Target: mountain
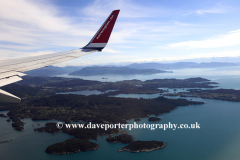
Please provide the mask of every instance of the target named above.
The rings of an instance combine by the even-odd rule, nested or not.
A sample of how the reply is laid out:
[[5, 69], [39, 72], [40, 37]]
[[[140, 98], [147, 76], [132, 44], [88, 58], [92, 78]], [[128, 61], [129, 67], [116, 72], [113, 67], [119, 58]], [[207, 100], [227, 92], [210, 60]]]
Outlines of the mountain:
[[28, 76], [34, 76], [49, 77], [55, 75], [65, 74], [73, 72], [78, 70], [82, 68], [83, 67], [75, 66], [71, 66], [61, 67], [51, 66], [47, 66], [49, 67], [45, 67], [29, 71], [25, 72]]
[[[97, 67], [86, 67], [80, 70], [70, 73], [69, 75], [89, 76], [92, 75], [105, 75], [114, 74], [118, 75], [135, 74], [150, 74], [161, 73], [165, 73], [169, 71], [158, 70], [154, 69], [140, 69], [125, 67], [119, 67], [111, 66], [113, 67], [105, 66], [99, 66]], [[172, 73], [171, 71], [170, 73]]]
[[188, 62], [187, 62], [178, 62], [174, 63], [134, 63], [126, 66], [126, 67], [140, 69], [165, 69], [163, 70], [174, 69], [191, 68], [210, 68], [219, 67], [236, 66], [240, 66], [240, 64], [238, 63], [219, 62], [202, 63]]
[[161, 73], [168, 72], [164, 70], [168, 70], [176, 69], [191, 68], [212, 68], [219, 67], [236, 66], [240, 66], [240, 63], [217, 62], [202, 63], [188, 62], [186, 62], [166, 63], [151, 62], [147, 63], [134, 63], [124, 66], [116, 66], [112, 65], [104, 66], [97, 66], [95, 65], [83, 68], [84, 67], [78, 66], [68, 66], [62, 67], [50, 66], [25, 72], [28, 76], [33, 76], [50, 77], [56, 75], [66, 74], [73, 75], [87, 76], [92, 75], [99, 75], [114, 74], [118, 74], [122, 75], [127, 74], [148, 74]]

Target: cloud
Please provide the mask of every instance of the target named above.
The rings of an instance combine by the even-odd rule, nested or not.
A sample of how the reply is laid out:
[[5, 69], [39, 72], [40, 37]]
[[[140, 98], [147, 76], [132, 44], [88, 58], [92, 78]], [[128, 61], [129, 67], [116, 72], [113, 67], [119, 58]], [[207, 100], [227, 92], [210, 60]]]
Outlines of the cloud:
[[114, 50], [115, 49], [105, 48], [104, 47], [103, 52], [108, 53], [123, 53], [125, 52]]
[[177, 21], [176, 20], [174, 24], [178, 26], [198, 26], [195, 24], [185, 23]]
[[185, 42], [173, 43], [166, 46], [173, 48], [179, 47], [192, 48], [216, 48], [223, 47], [236, 46], [240, 45], [240, 30], [235, 30], [237, 31], [231, 31], [230, 33], [216, 37], [217, 38], [212, 38], [204, 40], [198, 41], [187, 41]]
[[217, 3], [216, 5], [210, 8], [200, 9], [196, 9], [198, 10], [191, 11], [187, 13], [183, 14], [183, 16], [187, 16], [192, 14], [201, 15], [210, 13], [213, 14], [219, 14], [226, 13], [228, 11], [229, 7], [221, 5], [223, 4], [221, 3]]
[[43, 55], [47, 54], [54, 53], [53, 51], [40, 51], [32, 52], [26, 51], [10, 50], [4, 49], [0, 49], [0, 60], [3, 60], [10, 59], [18, 57], [19, 58], [29, 56], [34, 56]]
[[[48, 48], [67, 47], [80, 47], [86, 44], [96, 32], [113, 8], [117, 9], [121, 8], [120, 17], [126, 17], [123, 19], [130, 19], [131, 21], [121, 20], [121, 22], [118, 21], [110, 40], [113, 43], [126, 43], [127, 41], [131, 41], [132, 37], [136, 36], [140, 27], [145, 23], [141, 21], [132, 22], [133, 18], [150, 16], [155, 11], [149, 8], [144, 7], [130, 1], [126, 1], [118, 0], [113, 2], [108, 0], [101, 1], [97, 0], [85, 7], [81, 8], [82, 12], [75, 12], [80, 15], [75, 15], [67, 17], [62, 15], [61, 8], [48, 1], [43, 0], [39, 1], [25, 0], [13, 0], [9, 1], [0, 1], [0, 48], [4, 49], [9, 48], [9, 49], [28, 50], [40, 50]], [[1, 44], [1, 42], [5, 42], [17, 44], [18, 45], [6, 45], [6, 43]], [[76, 17], [84, 17], [80, 19], [76, 22]], [[79, 8], [73, 8], [77, 10]]]
[[[61, 10], [54, 5], [46, 1], [16, 0], [12, 0], [10, 1], [0, 1], [0, 41], [4, 42], [8, 42], [25, 45], [24, 46], [25, 49], [33, 49], [29, 46], [35, 46], [34, 48], [39, 49], [46, 47], [59, 46], [73, 46], [77, 47], [84, 43], [86, 43], [91, 39], [85, 40], [89, 36], [95, 35], [90, 29], [94, 24], [86, 26], [83, 22], [74, 21], [74, 17], [67, 17], [61, 16]], [[19, 45], [17, 49], [21, 49]], [[83, 37], [81, 41], [81, 36]]]
[[192, 54], [184, 55], [173, 56], [175, 57], [169, 56], [165, 56], [150, 58], [141, 58], [129, 59], [128, 62], [156, 62], [173, 61], [189, 60], [203, 58], [208, 58], [219, 57], [217, 58], [224, 57], [239, 57], [240, 55], [240, 50], [230, 50], [232, 51], [215, 52], [209, 52], [197, 54]]
[[[161, 7], [156, 8], [152, 7], [147, 7], [138, 3], [134, 2], [130, 0], [114, 0], [116, 1], [108, 0], [95, 0], [95, 1], [84, 8], [80, 12], [87, 16], [85, 17], [88, 19], [96, 21], [100, 23], [99, 21], [100, 19], [102, 24], [102, 19], [105, 19], [108, 15], [113, 9], [120, 9], [120, 13], [113, 32], [110, 39], [110, 43], [116, 43], [118, 44], [123, 43], [127, 43], [132, 42], [138, 40], [138, 41], [143, 40], [145, 40], [143, 36], [150, 35], [151, 29], [153, 27], [159, 25], [155, 23], [154, 25], [148, 20], [146, 18], [158, 17], [159, 16], [165, 15], [170, 12], [165, 9]], [[96, 31], [99, 28], [95, 28]], [[141, 36], [141, 39], [137, 38]]]
[[198, 14], [213, 13], [224, 13], [225, 11], [225, 9], [221, 8], [213, 8], [209, 9], [205, 9], [207, 10], [203, 9], [197, 10], [194, 12]]
[[90, 17], [94, 16], [94, 17], [98, 16], [99, 17], [106, 17], [109, 11], [110, 12], [116, 9], [120, 9], [120, 11], [121, 17], [128, 18], [139, 18], [152, 16], [155, 13], [162, 13], [166, 11], [162, 8], [150, 8], [143, 6], [139, 5], [139, 3], [134, 3], [133, 1], [129, 0], [113, 0], [115, 1], [109, 0], [95, 0], [92, 4], [87, 7], [86, 6], [83, 10], [84, 14], [89, 16]]
[[40, 1], [18, 0], [12, 0], [10, 1], [1, 1], [0, 4], [0, 17], [3, 21], [4, 19], [5, 26], [12, 27], [17, 27], [18, 29], [22, 29], [26, 31], [25, 28], [27, 28], [31, 30], [32, 31], [39, 31], [39, 30], [47, 32], [64, 32], [75, 34], [80, 32], [76, 30], [77, 29], [71, 26], [72, 22], [69, 18], [63, 17], [58, 17], [59, 11], [55, 6], [51, 4], [46, 1]]

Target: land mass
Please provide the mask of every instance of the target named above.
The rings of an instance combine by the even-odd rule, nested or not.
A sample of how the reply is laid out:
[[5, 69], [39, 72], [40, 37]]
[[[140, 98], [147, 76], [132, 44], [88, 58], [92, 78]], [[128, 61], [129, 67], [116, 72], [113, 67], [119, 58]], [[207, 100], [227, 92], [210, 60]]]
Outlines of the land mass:
[[128, 145], [119, 150], [118, 152], [126, 151], [135, 153], [140, 152], [151, 152], [151, 151], [160, 149], [166, 147], [166, 143], [165, 143], [161, 141], [134, 141], [132, 142]]
[[64, 95], [60, 94], [58, 95], [54, 95], [49, 97], [45, 97], [38, 99], [33, 100], [26, 103], [21, 108], [19, 103], [19, 107], [8, 107], [10, 110], [7, 115], [8, 115], [10, 119], [19, 118], [31, 118], [34, 120], [48, 120], [55, 119], [63, 121], [67, 120], [76, 121], [86, 121], [99, 123], [103, 123], [106, 121], [111, 122], [115, 122], [126, 123], [130, 119], [147, 117], [152, 114], [156, 115], [160, 115], [164, 113], [167, 113], [174, 109], [178, 106], [183, 106], [203, 104], [202, 102], [189, 101], [185, 99], [170, 99], [162, 97], [151, 99], [122, 98], [114, 97], [109, 97], [101, 95], [96, 96], [96, 95], [87, 96], [79, 95], [70, 95], [72, 94]]
[[50, 77], [54, 75], [56, 75], [67, 74], [78, 70], [82, 68], [83, 67], [77, 66], [69, 66], [61, 67], [51, 66], [47, 66], [49, 67], [45, 67], [37, 69], [24, 72], [25, 73], [29, 76], [37, 76], [46, 77]]
[[7, 116], [3, 114], [0, 114], [0, 118], [1, 117], [7, 118]]
[[148, 63], [133, 63], [129, 65], [125, 66], [130, 68], [145, 69], [150, 69], [148, 68], [157, 69], [167, 69], [167, 70], [171, 69], [175, 69], [192, 68], [209, 68], [222, 67], [235, 66], [239, 66], [240, 64], [240, 63], [236, 63], [220, 62], [214, 62], [204, 63], [206, 62], [201, 63], [189, 62], [185, 62], [167, 63], [163, 63], [152, 62]]
[[112, 143], [119, 143], [117, 142], [125, 143], [125, 144], [133, 142], [133, 137], [131, 135], [123, 134], [121, 135], [120, 135], [112, 137], [111, 136], [106, 139], [107, 142]]
[[164, 73], [174, 73], [171, 71], [167, 71], [152, 69], [140, 69], [125, 67], [113, 67], [103, 66], [100, 66], [96, 67], [87, 67], [83, 68], [80, 70], [70, 73], [69, 75], [83, 76], [100, 75], [127, 75], [132, 74], [147, 74]]
[[99, 146], [99, 145], [93, 142], [89, 142], [88, 140], [82, 139], [71, 138], [63, 142], [58, 143], [48, 146], [46, 150], [47, 153], [60, 155], [65, 154], [70, 154], [79, 152], [84, 151], [97, 150]]
[[162, 120], [160, 118], [156, 117], [149, 117], [148, 121], [154, 122]]
[[196, 78], [180, 79], [156, 79], [143, 81], [139, 80], [127, 80], [115, 82], [107, 82], [91, 81], [79, 79], [75, 79], [65, 80], [57, 82], [42, 84], [41, 86], [46, 90], [54, 92], [69, 92], [74, 91], [93, 90], [97, 90], [102, 92], [111, 91], [104, 94], [107, 96], [110, 95], [116, 95], [121, 93], [126, 94], [144, 94], [163, 93], [165, 90], [158, 88], [215, 88], [218, 83], [209, 81], [209, 80], [203, 78], [197, 77]]
[[240, 90], [228, 89], [219, 89], [211, 90], [193, 89], [189, 89], [188, 92], [184, 92], [172, 93], [163, 94], [166, 96], [172, 96], [189, 97], [197, 97], [205, 99], [212, 99], [228, 101], [236, 102], [240, 102]]
[[[61, 129], [56, 127], [56, 123], [52, 122], [50, 122], [45, 124], [45, 127], [37, 128], [34, 129], [34, 131], [42, 132], [46, 132], [50, 133], [55, 134], [58, 132], [61, 132], [66, 133], [70, 135], [74, 135], [76, 137], [74, 138], [90, 140], [92, 139], [97, 140], [99, 135], [102, 136], [107, 135], [105, 136], [109, 136], [113, 134], [116, 134], [123, 133], [116, 128], [104, 130], [106, 129], [102, 128], [93, 127], [91, 129], [85, 128], [90, 123], [81, 124], [77, 124], [75, 125], [79, 127], [77, 127], [73, 128], [74, 127], [66, 128], [65, 126], [62, 128]], [[78, 125], [83, 125], [83, 127], [82, 128]], [[94, 123], [91, 123], [92, 127], [94, 125]]]

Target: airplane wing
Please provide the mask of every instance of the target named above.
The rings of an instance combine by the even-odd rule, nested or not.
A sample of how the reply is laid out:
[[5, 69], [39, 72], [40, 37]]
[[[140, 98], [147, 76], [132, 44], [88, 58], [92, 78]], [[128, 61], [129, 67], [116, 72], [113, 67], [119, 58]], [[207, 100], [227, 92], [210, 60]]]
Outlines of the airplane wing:
[[[100, 51], [106, 46], [117, 18], [120, 11], [121, 10], [114, 10], [109, 16], [94, 36], [91, 40], [85, 47], [78, 49], [69, 51], [50, 54], [38, 56], [22, 58], [4, 60], [0, 61], [0, 87], [16, 82], [22, 80], [21, 76], [27, 75], [21, 72], [23, 72], [39, 68], [44, 67], [58, 63], [73, 59], [98, 51]], [[0, 89], [0, 102], [13, 103], [18, 103], [22, 102], [20, 98]]]

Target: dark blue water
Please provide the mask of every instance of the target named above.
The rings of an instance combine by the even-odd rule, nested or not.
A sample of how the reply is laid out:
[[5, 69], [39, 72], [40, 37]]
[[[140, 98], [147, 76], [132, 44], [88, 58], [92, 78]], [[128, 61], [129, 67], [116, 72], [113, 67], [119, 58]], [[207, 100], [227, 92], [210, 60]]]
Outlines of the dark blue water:
[[[204, 159], [209, 160], [231, 160], [240, 159], [240, 126], [239, 128], [240, 120], [239, 114], [240, 112], [240, 103], [236, 102], [231, 102], [216, 100], [211, 100], [195, 98], [190, 99], [206, 102], [204, 105], [194, 105], [179, 107], [170, 113], [159, 116], [162, 120], [155, 123], [160, 123], [164, 124], [169, 122], [179, 124], [183, 123], [189, 124], [197, 122], [200, 124], [201, 129], [188, 129], [166, 130], [158, 129], [154, 130], [146, 129], [140, 129], [126, 130], [129, 134], [133, 136], [135, 140], [158, 140], [166, 142], [167, 146], [163, 149], [158, 150], [148, 153], [132, 153], [124, 152], [118, 153], [117, 151], [126, 145], [122, 144], [111, 144], [106, 142], [104, 137], [99, 137], [99, 141], [93, 141], [100, 144], [99, 150], [87, 152], [82, 152], [69, 155], [54, 155], [46, 154], [44, 151], [48, 145], [66, 140], [72, 137], [66, 134], [60, 133], [53, 135], [49, 133], [44, 133], [34, 132], [32, 124], [43, 124], [47, 121], [40, 121], [34, 122], [29, 119], [25, 119], [26, 124], [23, 132], [13, 130], [9, 122], [6, 122], [6, 118], [0, 118], [0, 141], [10, 139], [14, 139], [11, 142], [0, 144], [0, 160], [17, 159], [89, 159], [113, 159], [117, 160], [144, 159], [191, 160], [193, 159], [200, 160]], [[201, 69], [201, 73], [208, 73], [210, 77], [199, 75], [198, 76], [211, 79], [219, 82], [222, 88], [232, 88], [239, 89], [240, 85], [238, 67], [234, 72], [232, 68], [228, 68], [225, 72], [221, 70], [213, 70]], [[183, 78], [196, 77], [196, 70], [191, 71], [195, 76], [190, 76], [190, 71], [182, 70], [182, 75], [178, 69], [179, 73], [174, 76], [165, 78]], [[155, 95], [129, 95], [125, 94], [124, 97], [140, 97], [149, 98], [157, 96]], [[139, 123], [148, 123], [147, 118], [143, 118]], [[149, 76], [143, 77], [141, 80], [149, 79]], [[162, 78], [155, 75], [151, 78]], [[131, 119], [128, 123], [134, 123]], [[108, 80], [112, 78], [109, 76]]]

